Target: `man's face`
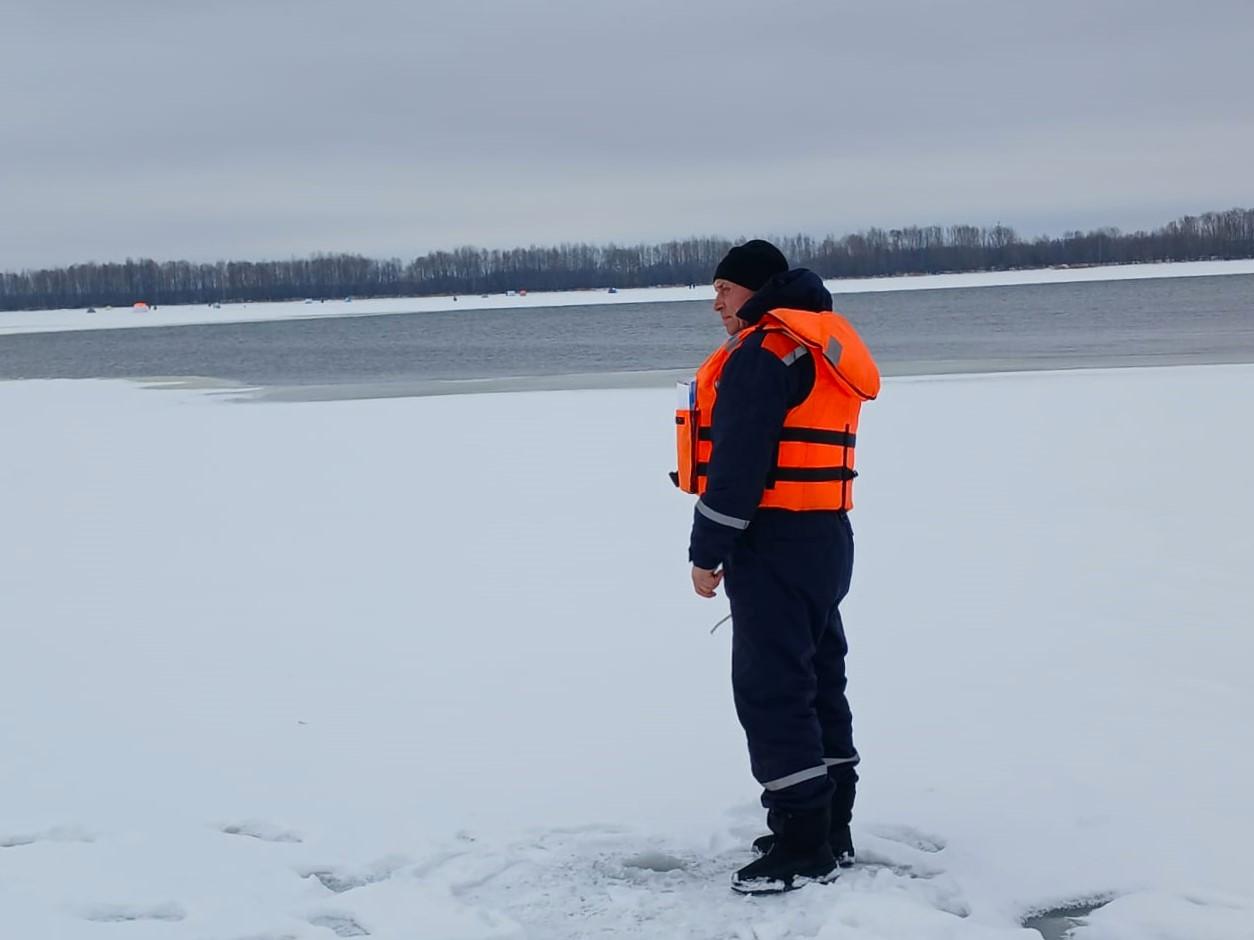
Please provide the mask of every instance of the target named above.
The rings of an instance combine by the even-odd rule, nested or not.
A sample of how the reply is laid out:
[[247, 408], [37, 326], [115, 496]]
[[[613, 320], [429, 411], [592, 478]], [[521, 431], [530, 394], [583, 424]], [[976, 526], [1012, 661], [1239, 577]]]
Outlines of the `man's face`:
[[733, 335], [748, 326], [737, 315], [742, 306], [754, 294], [752, 290], [724, 279], [716, 279], [714, 283], [715, 296], [713, 304], [714, 309], [720, 316], [728, 334]]

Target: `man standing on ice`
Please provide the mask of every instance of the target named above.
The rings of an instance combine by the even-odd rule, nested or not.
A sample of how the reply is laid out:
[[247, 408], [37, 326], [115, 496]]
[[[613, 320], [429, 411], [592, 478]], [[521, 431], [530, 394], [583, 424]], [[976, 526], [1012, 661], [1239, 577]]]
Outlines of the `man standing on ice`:
[[737, 714], [746, 734], [752, 771], [762, 786], [770, 833], [754, 841], [760, 857], [734, 874], [732, 889], [745, 893], [785, 891], [812, 881], [829, 881], [855, 860], [850, 831], [859, 757], [853, 743], [851, 713], [845, 694], [847, 645], [838, 606], [850, 587], [854, 540], [847, 513], [851, 508], [856, 434], [861, 403], [878, 395], [880, 379], [874, 360], [851, 325], [832, 309], [831, 296], [816, 273], [790, 269], [782, 253], [767, 241], [755, 240], [731, 249], [714, 272], [715, 308], [731, 338], [702, 364], [676, 415], [679, 488], [698, 495], [689, 549], [694, 589], [708, 598], [725, 578], [732, 619], [732, 681]]

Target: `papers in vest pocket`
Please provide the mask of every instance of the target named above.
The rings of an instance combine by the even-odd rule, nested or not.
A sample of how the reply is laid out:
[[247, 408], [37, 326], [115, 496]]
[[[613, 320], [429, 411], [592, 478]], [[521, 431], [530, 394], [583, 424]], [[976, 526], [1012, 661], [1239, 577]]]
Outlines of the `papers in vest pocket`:
[[695, 409], [696, 403], [696, 380], [694, 378], [689, 380], [678, 382], [676, 387], [677, 393], [676, 408], [679, 410], [691, 410]]

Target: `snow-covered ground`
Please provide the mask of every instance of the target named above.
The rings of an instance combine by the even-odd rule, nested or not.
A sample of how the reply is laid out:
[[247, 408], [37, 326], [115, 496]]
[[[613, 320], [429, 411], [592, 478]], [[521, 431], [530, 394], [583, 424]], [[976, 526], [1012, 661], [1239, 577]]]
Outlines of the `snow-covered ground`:
[[892, 379], [864, 415], [856, 524], [859, 557], [846, 617], [863, 784], [854, 828], [862, 864], [832, 885], [769, 898], [740, 898], [726, 886], [763, 822], [729, 695], [729, 633], [708, 634], [726, 606], [692, 596], [684, 556], [692, 502], [671, 488], [671, 390], [601, 390], [294, 404], [239, 404], [209, 393], [99, 382], [0, 382], [5, 451], [0, 471], [0, 936], [24, 940], [222, 940], [659, 938], [1001, 940], [1039, 936], [1018, 925], [1032, 910], [1113, 898], [1073, 934], [1079, 940], [1250, 940], [1254, 935], [1254, 755], [1251, 751], [1254, 504], [1249, 484], [1254, 366]]
[[[696, 300], [711, 300], [712, 289], [704, 284], [691, 287], [624, 289], [612, 294], [602, 290], [459, 296], [455, 302], [452, 297], [388, 298], [239, 304], [160, 306], [155, 310], [110, 309], [100, 308], [89, 314], [82, 309], [27, 311], [0, 311], [0, 334], [272, 320], [481, 309], [525, 309], [530, 307]], [[1254, 273], [1254, 259], [1231, 261], [1165, 263], [836, 280], [826, 282], [833, 294], [968, 287]]]

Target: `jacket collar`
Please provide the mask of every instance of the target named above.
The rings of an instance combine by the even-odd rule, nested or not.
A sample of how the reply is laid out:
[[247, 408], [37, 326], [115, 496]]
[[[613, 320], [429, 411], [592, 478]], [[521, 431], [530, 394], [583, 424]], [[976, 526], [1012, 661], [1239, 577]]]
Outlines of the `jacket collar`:
[[750, 325], [756, 324], [767, 311], [783, 308], [816, 312], [824, 312], [833, 310], [831, 295], [824, 286], [818, 275], [808, 269], [798, 268], [774, 276], [745, 303], [737, 314], [738, 318]]

